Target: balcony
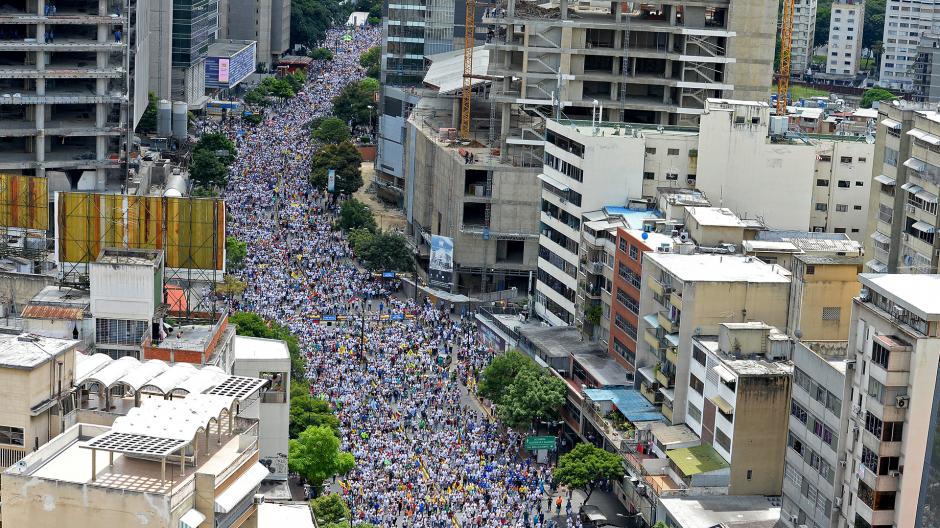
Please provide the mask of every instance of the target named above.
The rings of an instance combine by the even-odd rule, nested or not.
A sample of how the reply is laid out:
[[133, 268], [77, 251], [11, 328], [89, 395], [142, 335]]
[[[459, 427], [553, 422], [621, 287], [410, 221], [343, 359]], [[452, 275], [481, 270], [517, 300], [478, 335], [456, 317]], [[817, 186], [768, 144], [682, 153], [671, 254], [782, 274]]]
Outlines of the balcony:
[[657, 317], [661, 327], [664, 329], [666, 334], [672, 334], [678, 332], [678, 321], [672, 321], [666, 312], [658, 312]]
[[674, 375], [663, 371], [662, 369], [655, 370], [655, 379], [664, 387], [673, 387], [675, 379]]
[[669, 405], [663, 404], [661, 408], [661, 412], [666, 419], [669, 424], [673, 421], [673, 408]]
[[678, 351], [677, 347], [670, 346], [665, 349], [665, 356], [666, 360], [676, 366], [678, 365]]
[[674, 291], [670, 295], [670, 302], [677, 310], [681, 311], [683, 307], [682, 302], [682, 298], [680, 294]]
[[655, 280], [649, 280], [648, 283], [650, 289], [656, 294], [662, 296], [664, 292], [664, 288], [663, 288], [662, 284]]
[[655, 350], [657, 350], [660, 348], [660, 344], [659, 339], [656, 335], [656, 330], [648, 328], [644, 334], [644, 341], [649, 345]]

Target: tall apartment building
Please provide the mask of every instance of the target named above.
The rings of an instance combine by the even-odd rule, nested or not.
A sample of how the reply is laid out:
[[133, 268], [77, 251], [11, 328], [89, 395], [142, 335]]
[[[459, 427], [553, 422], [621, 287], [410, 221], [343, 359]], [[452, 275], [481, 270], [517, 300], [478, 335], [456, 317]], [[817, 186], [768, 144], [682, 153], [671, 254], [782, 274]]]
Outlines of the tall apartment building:
[[661, 248], [665, 245], [672, 248], [673, 238], [660, 233], [618, 228], [615, 243], [615, 252], [613, 264], [613, 283], [609, 294], [608, 337], [608, 354], [630, 371], [635, 371], [637, 347], [640, 342], [638, 337], [639, 317], [639, 305], [643, 255]]
[[290, 22], [291, 0], [219, 0], [218, 9], [219, 15], [218, 28], [218, 37], [224, 39], [249, 40], [257, 42], [257, 63], [267, 71], [272, 70], [278, 58], [290, 48]]
[[803, 75], [813, 64], [813, 58], [817, 5], [817, 0], [795, 0], [793, 30], [791, 44], [791, 72], [796, 75]]
[[829, 42], [825, 73], [829, 76], [836, 78], [853, 79], [859, 70], [859, 62], [861, 54], [865, 6], [863, 0], [848, 0], [833, 3], [831, 7]]
[[643, 340], [637, 351], [638, 383], [641, 392], [653, 403], [662, 403], [663, 412], [674, 424], [686, 421], [691, 355], [691, 341], [695, 335], [718, 335], [720, 323], [762, 321], [779, 328], [785, 327], [787, 316], [787, 301], [789, 293], [789, 272], [778, 266], [767, 264], [753, 257], [713, 254], [684, 254], [651, 252], [645, 254], [641, 281], [639, 333]]
[[[602, 118], [656, 124], [692, 124], [709, 97], [725, 97], [747, 100], [764, 99], [771, 80], [777, 5], [767, 1], [731, 5], [723, 0], [696, 4], [640, 4], [629, 10], [626, 4], [612, 2], [578, 3], [559, 0], [543, 4], [511, 0], [485, 14], [483, 21], [493, 26], [493, 35], [486, 45], [492, 54], [490, 73], [501, 77], [490, 95], [491, 101], [507, 106], [522, 106], [534, 116], [551, 118], [553, 102], [561, 104], [561, 112], [570, 119], [589, 119], [594, 107], [600, 107]], [[510, 131], [505, 117], [500, 131], [507, 142], [534, 138], [528, 131]]]
[[913, 69], [913, 100], [922, 102], [935, 103], [940, 102], [940, 34], [935, 30], [923, 34], [917, 48], [917, 53]]
[[8, 4], [0, 15], [0, 30], [5, 34], [0, 41], [0, 84], [3, 94], [0, 98], [0, 170], [44, 176], [50, 170], [64, 171], [77, 177], [87, 170], [95, 175], [96, 188], [104, 189], [109, 177], [123, 179], [126, 137], [146, 107], [147, 93], [135, 92], [135, 83], [146, 86], [147, 68], [136, 66], [134, 58], [139, 53], [147, 54], [148, 39], [136, 36], [137, 24], [147, 24], [147, 9], [137, 10], [137, 1], [130, 1], [128, 10], [122, 1], [117, 8], [112, 2], [85, 0], [56, 4], [40, 0], [23, 0]]
[[845, 360], [847, 341], [809, 342], [795, 341], [790, 357], [793, 364], [793, 376], [782, 495], [781, 521], [786, 527], [813, 526], [824, 528], [837, 528], [845, 525], [841, 517], [842, 474], [844, 470], [842, 454], [848, 441], [846, 433], [852, 400], [850, 385], [845, 382], [854, 376], [855, 362]]
[[851, 385], [851, 409], [848, 437], [844, 453], [845, 467], [842, 483], [844, 491], [839, 502], [846, 523], [856, 526], [936, 526], [940, 521], [940, 431], [940, 392], [938, 388], [940, 356], [940, 306], [936, 301], [940, 296], [940, 277], [934, 275], [898, 274], [890, 275], [864, 274], [859, 277], [863, 288], [854, 305], [848, 359], [856, 362], [854, 372], [849, 373]]
[[880, 187], [872, 192], [870, 208], [879, 212], [870, 219], [871, 241], [869, 254], [873, 257], [866, 264], [870, 271], [896, 273], [936, 273], [940, 243], [934, 235], [940, 222], [937, 211], [940, 188], [940, 115], [934, 110], [925, 110], [923, 106], [882, 104], [879, 113], [879, 121], [876, 137], [875, 180]]
[[889, 0], [886, 4], [883, 39], [884, 45], [879, 84], [887, 88], [909, 90], [913, 84], [915, 60], [923, 34], [935, 29], [940, 21], [940, 5], [934, 0], [923, 2], [916, 0]]
[[862, 271], [862, 258], [858, 256], [838, 256], [803, 254], [794, 256], [792, 265], [788, 268], [792, 273], [787, 327], [790, 333], [805, 341], [834, 341], [843, 340], [848, 334], [852, 300], [857, 294], [860, 288], [857, 279], [858, 273]]

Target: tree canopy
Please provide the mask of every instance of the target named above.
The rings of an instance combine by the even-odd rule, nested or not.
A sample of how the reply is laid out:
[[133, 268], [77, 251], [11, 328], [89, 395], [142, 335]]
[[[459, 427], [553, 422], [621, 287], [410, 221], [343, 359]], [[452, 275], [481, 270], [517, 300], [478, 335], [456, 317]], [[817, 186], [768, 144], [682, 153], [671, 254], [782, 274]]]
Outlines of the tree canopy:
[[348, 83], [333, 100], [333, 114], [345, 122], [350, 122], [354, 125], [363, 125], [371, 123], [372, 110], [367, 107], [375, 105], [374, 96], [378, 89], [378, 82], [374, 79], [366, 79], [361, 81]]
[[609, 480], [623, 478], [624, 470], [621, 458], [618, 454], [612, 453], [588, 443], [579, 443], [572, 451], [560, 457], [558, 464], [553, 474], [556, 481], [570, 487], [583, 490], [587, 493], [584, 503], [588, 501], [596, 486], [601, 480]]
[[497, 407], [497, 413], [504, 422], [511, 427], [525, 427], [538, 420], [552, 420], [558, 417], [558, 412], [565, 402], [566, 386], [562, 380], [550, 374], [545, 370], [537, 367], [522, 369], [512, 381]]
[[228, 170], [226, 165], [216, 157], [215, 153], [205, 150], [195, 150], [190, 161], [190, 174], [194, 184], [206, 187], [209, 186], [224, 186], [227, 180], [227, 176]]
[[335, 192], [341, 194], [354, 194], [363, 184], [360, 169], [362, 158], [361, 154], [351, 142], [347, 141], [342, 143], [326, 145], [318, 150], [311, 159], [311, 183], [318, 188], [326, 189], [328, 182], [328, 170], [333, 168], [336, 172]]
[[333, 60], [333, 55], [332, 51], [327, 48], [320, 47], [312, 50], [308, 55], [315, 60]]
[[361, 202], [355, 199], [349, 199], [344, 202], [341, 207], [338, 223], [338, 227], [344, 230], [359, 229], [366, 229], [373, 232], [377, 231], [377, 226], [374, 217], [370, 208]]
[[344, 499], [338, 494], [334, 493], [330, 493], [315, 498], [310, 501], [310, 506], [319, 525], [326, 525], [338, 523], [342, 521], [349, 521], [350, 517], [350, 511]]
[[327, 30], [333, 25], [344, 23], [354, 5], [336, 0], [291, 0], [291, 19], [290, 30], [292, 43], [305, 45], [311, 47], [322, 42], [325, 38]]
[[350, 139], [351, 135], [349, 128], [343, 120], [335, 117], [327, 117], [318, 121], [316, 128], [313, 130], [312, 135], [313, 138], [324, 143], [335, 144], [341, 143]]
[[309, 393], [309, 386], [302, 382], [296, 381], [292, 384], [291, 391], [289, 433], [289, 438], [298, 438], [300, 434], [310, 426], [327, 426], [337, 435], [339, 430], [339, 420], [333, 413], [329, 403], [322, 399], [313, 397]]
[[480, 382], [477, 390], [483, 397], [487, 398], [495, 403], [499, 403], [515, 378], [523, 369], [536, 367], [535, 363], [525, 354], [517, 350], [510, 350], [495, 357], [487, 367], [483, 370]]
[[336, 475], [342, 475], [347, 473], [356, 465], [352, 454], [340, 451], [340, 441], [329, 426], [322, 425], [309, 427], [299, 434], [298, 438], [289, 440], [288, 466], [290, 470], [295, 472], [302, 476], [305, 480], [316, 488], [320, 488], [324, 481]]
[[366, 71], [366, 76], [377, 79], [379, 77], [381, 69], [381, 46], [374, 46], [362, 54], [359, 60], [360, 64]]
[[863, 94], [860, 104], [861, 108], [871, 108], [874, 102], [879, 101], [888, 101], [897, 99], [897, 96], [887, 89], [877, 87], [866, 90]]
[[380, 232], [375, 234], [365, 247], [361, 249], [359, 257], [363, 264], [372, 271], [411, 271], [413, 266], [413, 256], [407, 242], [402, 235], [396, 233]]
[[226, 267], [230, 270], [236, 270], [241, 267], [247, 255], [247, 244], [239, 240], [233, 236], [226, 236]]

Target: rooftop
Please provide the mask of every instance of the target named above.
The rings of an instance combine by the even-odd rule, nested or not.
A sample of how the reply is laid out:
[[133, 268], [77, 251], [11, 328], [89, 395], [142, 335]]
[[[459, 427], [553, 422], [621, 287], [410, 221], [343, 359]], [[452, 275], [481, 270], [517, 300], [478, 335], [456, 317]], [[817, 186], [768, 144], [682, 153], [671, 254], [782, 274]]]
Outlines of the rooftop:
[[604, 215], [622, 218], [626, 223], [628, 228], [637, 229], [642, 229], [645, 221], [659, 219], [661, 216], [659, 212], [651, 209], [633, 209], [628, 207], [618, 206], [605, 206], [603, 209]]
[[[698, 135], [699, 131], [698, 127], [690, 126], [663, 125], [640, 123], [612, 122], [614, 121], [592, 123], [590, 120], [560, 119], [554, 122], [569, 128], [568, 134], [572, 132], [585, 136], [620, 136], [626, 138], [638, 138], [650, 134], [664, 134], [686, 136]], [[600, 131], [596, 135], [592, 126]]]
[[629, 372], [616, 361], [604, 352], [597, 351], [590, 353], [572, 353], [573, 360], [583, 367], [585, 371], [603, 387], [615, 387], [627, 385]]
[[800, 253], [801, 251], [796, 245], [791, 242], [785, 241], [773, 241], [751, 240], [745, 240], [743, 244], [745, 252], [762, 252], [785, 253]]
[[131, 249], [103, 248], [96, 262], [100, 264], [142, 265], [152, 266], [158, 265], [162, 258], [162, 252], [143, 249]]
[[554, 327], [530, 324], [520, 326], [518, 330], [520, 335], [529, 341], [537, 348], [548, 356], [559, 358], [566, 358], [570, 355], [580, 353], [587, 354], [601, 352], [600, 346], [595, 343], [584, 340], [580, 333], [576, 328], [569, 326]]
[[290, 356], [286, 342], [281, 340], [242, 336], [235, 336], [233, 339], [233, 350], [236, 359], [264, 360], [285, 359], [289, 360]]
[[255, 41], [246, 40], [224, 39], [220, 39], [212, 42], [208, 48], [208, 56], [213, 57], [232, 57], [242, 50], [252, 45]]
[[645, 397], [635, 390], [631, 389], [615, 388], [611, 389], [585, 389], [584, 394], [594, 402], [610, 401], [625, 418], [633, 423], [651, 421], [663, 421], [664, 417]]
[[669, 445], [700, 441], [700, 437], [685, 424], [675, 425], [670, 425], [663, 424], [654, 426], [651, 430], [654, 438], [668, 448]]
[[86, 290], [81, 290], [73, 288], [56, 286], [46, 286], [29, 301], [29, 305], [60, 306], [65, 306], [87, 310], [90, 306], [90, 293]]
[[672, 236], [653, 231], [647, 232], [640, 229], [631, 229], [627, 231], [637, 239], [642, 240], [647, 247], [654, 250], [665, 245], [671, 248], [675, 242], [674, 238]]
[[864, 251], [860, 242], [850, 239], [845, 233], [823, 233], [785, 230], [765, 231], [757, 232], [755, 239], [759, 241], [788, 241], [805, 252], [825, 252], [838, 254], [842, 253], [854, 255], [861, 255]]
[[31, 334], [10, 335], [6, 334], [0, 334], [0, 367], [27, 370], [32, 369], [72, 349], [78, 345], [78, 341], [60, 339], [38, 336]]
[[314, 528], [310, 507], [307, 503], [290, 504], [263, 502], [258, 509], [258, 520], [257, 524], [258, 528], [281, 528], [285, 527], [298, 528]]
[[777, 526], [780, 516], [780, 507], [762, 496], [724, 496], [684, 497], [661, 497], [660, 503], [679, 528], [711, 528], [717, 526], [729, 528], [773, 528]]
[[716, 227], [726, 227], [745, 228], [745, 225], [732, 210], [727, 208], [711, 207], [687, 207], [685, 212], [690, 216], [699, 224], [703, 226]]
[[712, 446], [707, 444], [697, 446], [677, 449], [668, 451], [667, 455], [686, 477], [715, 471], [728, 468], [729, 466], [728, 462], [724, 460]]
[[778, 266], [767, 264], [755, 258], [735, 255], [697, 254], [685, 255], [670, 253], [660, 253], [648, 252], [645, 257], [654, 261], [657, 265], [673, 274], [680, 280], [684, 282], [738, 282], [761, 283], [790, 283], [789, 278], [782, 274], [784, 270]]
[[922, 274], [860, 274], [859, 279], [863, 286], [875, 290], [891, 299], [892, 301], [905, 307], [923, 319], [932, 320], [940, 320], [940, 275]]
[[798, 260], [807, 264], [814, 265], [853, 265], [860, 266], [864, 263], [862, 257], [858, 256], [852, 256], [803, 254], [795, 257]]

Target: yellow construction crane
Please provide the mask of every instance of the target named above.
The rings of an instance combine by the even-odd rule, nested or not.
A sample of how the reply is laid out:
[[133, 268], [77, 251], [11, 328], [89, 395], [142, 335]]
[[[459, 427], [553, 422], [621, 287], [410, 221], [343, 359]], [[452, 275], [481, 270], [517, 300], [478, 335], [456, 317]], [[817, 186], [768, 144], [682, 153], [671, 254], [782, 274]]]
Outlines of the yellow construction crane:
[[784, 0], [783, 7], [781, 25], [780, 64], [777, 88], [776, 115], [781, 116], [786, 115], [787, 97], [789, 89], [791, 58], [792, 37], [794, 18], [794, 0]]
[[466, 0], [465, 30], [464, 66], [461, 102], [460, 138], [466, 140], [470, 140], [471, 97], [473, 70], [473, 54], [475, 39], [475, 22], [476, 0]]

